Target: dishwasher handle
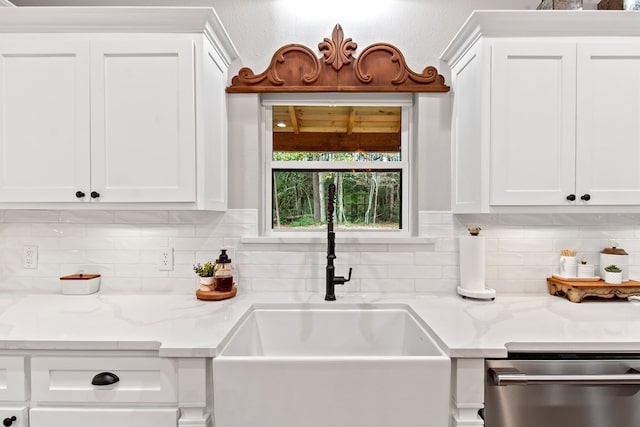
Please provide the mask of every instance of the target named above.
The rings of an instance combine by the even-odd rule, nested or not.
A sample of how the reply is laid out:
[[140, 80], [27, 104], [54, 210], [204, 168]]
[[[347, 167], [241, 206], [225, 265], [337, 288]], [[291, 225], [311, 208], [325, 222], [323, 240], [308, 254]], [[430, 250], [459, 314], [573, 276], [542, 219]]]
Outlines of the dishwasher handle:
[[640, 385], [640, 371], [632, 368], [623, 374], [574, 375], [552, 374], [530, 375], [522, 372], [515, 368], [488, 368], [488, 375], [495, 385], [501, 386], [510, 385], [543, 384], [566, 384], [589, 385]]

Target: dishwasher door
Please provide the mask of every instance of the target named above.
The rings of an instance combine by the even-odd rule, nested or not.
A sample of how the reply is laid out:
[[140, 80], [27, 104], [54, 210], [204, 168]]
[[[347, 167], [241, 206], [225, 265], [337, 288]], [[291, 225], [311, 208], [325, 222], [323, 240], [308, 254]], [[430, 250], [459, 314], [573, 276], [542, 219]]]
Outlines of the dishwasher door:
[[486, 427], [640, 427], [640, 359], [604, 359], [599, 357], [585, 360], [548, 358], [541, 360], [514, 360], [510, 359], [490, 360], [486, 361], [484, 418]]

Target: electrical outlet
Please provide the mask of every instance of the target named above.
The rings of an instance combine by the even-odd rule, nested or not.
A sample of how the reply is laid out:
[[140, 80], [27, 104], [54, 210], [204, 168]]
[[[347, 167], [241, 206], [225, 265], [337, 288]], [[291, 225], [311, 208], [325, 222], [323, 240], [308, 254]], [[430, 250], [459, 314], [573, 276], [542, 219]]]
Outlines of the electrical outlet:
[[23, 246], [23, 267], [26, 269], [37, 269], [38, 263], [38, 246]]
[[159, 271], [168, 271], [173, 270], [174, 259], [173, 258], [173, 248], [164, 248], [160, 250], [159, 257]]

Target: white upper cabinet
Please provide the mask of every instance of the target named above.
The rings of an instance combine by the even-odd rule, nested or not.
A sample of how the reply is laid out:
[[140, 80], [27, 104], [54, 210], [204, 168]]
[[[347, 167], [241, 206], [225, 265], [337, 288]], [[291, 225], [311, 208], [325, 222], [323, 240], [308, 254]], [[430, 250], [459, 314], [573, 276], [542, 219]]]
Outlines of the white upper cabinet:
[[237, 54], [213, 10], [209, 8], [65, 8], [65, 12], [56, 8], [0, 9], [0, 130], [0, 204], [4, 207], [69, 207], [193, 209], [226, 210], [227, 139], [226, 94], [227, 68]]
[[196, 190], [194, 59], [193, 42], [188, 40], [133, 41], [113, 40], [92, 42], [91, 81], [91, 193], [98, 193], [102, 202], [195, 202]]
[[577, 123], [577, 154], [576, 187], [577, 195], [589, 195], [593, 203], [602, 204], [622, 204], [640, 205], [640, 39], [632, 41], [590, 42], [579, 43], [577, 47], [578, 63], [577, 85], [578, 89], [577, 112], [579, 119]]
[[90, 188], [90, 171], [89, 74], [89, 41], [7, 40], [0, 37], [0, 202], [68, 202], [76, 200], [75, 192]]
[[451, 65], [454, 102], [452, 133], [453, 174], [452, 179], [452, 208], [454, 212], [489, 212], [498, 207], [539, 206], [555, 207], [640, 205], [640, 172], [637, 167], [640, 160], [640, 18], [634, 14], [591, 12], [547, 13], [539, 11], [515, 12], [474, 12], [444, 53], [442, 58]]
[[570, 194], [574, 194], [575, 170], [575, 102], [576, 92], [575, 81], [576, 63], [575, 44], [562, 42], [496, 42], [492, 46], [491, 104], [491, 152], [490, 156], [491, 172], [490, 201], [492, 205], [551, 205], [561, 203]]

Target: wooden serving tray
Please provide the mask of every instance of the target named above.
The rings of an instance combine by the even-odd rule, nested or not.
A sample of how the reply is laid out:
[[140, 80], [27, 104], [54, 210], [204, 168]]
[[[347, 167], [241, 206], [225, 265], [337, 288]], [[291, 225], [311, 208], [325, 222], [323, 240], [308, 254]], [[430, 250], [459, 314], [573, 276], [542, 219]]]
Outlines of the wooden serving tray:
[[205, 291], [199, 290], [201, 289], [196, 290], [196, 296], [199, 300], [212, 301], [217, 301], [231, 298], [235, 296], [237, 292], [237, 288], [234, 286], [231, 290], [226, 292], [212, 291]]
[[582, 281], [562, 280], [555, 277], [548, 277], [547, 282], [550, 295], [565, 296], [572, 302], [579, 303], [586, 297], [613, 298], [626, 298], [632, 295], [640, 295], [640, 281], [630, 280], [618, 285], [608, 284], [601, 279], [598, 281]]

